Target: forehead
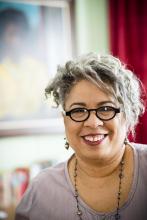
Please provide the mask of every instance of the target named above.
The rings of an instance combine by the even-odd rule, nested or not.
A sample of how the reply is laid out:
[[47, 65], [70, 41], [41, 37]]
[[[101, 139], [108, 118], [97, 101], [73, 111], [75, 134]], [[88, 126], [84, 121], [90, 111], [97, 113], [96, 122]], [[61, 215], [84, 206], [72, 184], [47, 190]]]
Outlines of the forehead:
[[116, 101], [112, 95], [111, 96], [106, 92], [101, 89], [95, 84], [90, 81], [86, 80], [82, 80], [77, 83], [77, 84], [73, 86], [69, 93], [66, 97], [65, 102], [65, 106], [67, 106], [67, 107], [74, 103], [85, 103], [85, 105], [97, 105], [102, 102], [111, 102], [115, 103]]

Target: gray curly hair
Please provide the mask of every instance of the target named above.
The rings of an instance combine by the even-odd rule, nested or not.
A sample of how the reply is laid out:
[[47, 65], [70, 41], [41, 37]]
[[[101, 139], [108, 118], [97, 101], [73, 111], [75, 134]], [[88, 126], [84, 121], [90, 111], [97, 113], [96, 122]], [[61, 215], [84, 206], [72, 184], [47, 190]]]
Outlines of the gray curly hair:
[[57, 73], [54, 78], [49, 84], [45, 90], [46, 97], [51, 96], [53, 97], [53, 99], [57, 106], [61, 105], [64, 110], [66, 99], [72, 87], [78, 82], [84, 79], [88, 80], [92, 82], [98, 86], [101, 90], [110, 95], [111, 94], [120, 104], [124, 112], [126, 119], [128, 123], [128, 133], [135, 134], [135, 126], [137, 125], [139, 117], [145, 110], [143, 98], [142, 96], [143, 88], [142, 84], [135, 74], [129, 70], [121, 63], [119, 59], [110, 55], [98, 55], [94, 53], [91, 53], [84, 55], [73, 61], [68, 61], [63, 67], [59, 66], [57, 70]]

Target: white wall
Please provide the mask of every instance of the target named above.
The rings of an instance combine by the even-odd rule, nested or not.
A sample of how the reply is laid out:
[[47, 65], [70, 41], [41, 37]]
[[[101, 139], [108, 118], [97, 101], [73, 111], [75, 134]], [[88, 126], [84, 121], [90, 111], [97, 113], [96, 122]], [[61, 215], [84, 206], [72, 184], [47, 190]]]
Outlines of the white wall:
[[38, 162], [44, 160], [52, 160], [55, 162], [64, 160], [69, 157], [72, 153], [71, 149], [67, 151], [64, 147], [64, 135], [60, 134], [62, 135], [58, 135], [30, 136], [15, 137], [3, 138], [0, 139], [0, 170], [9, 170], [18, 167], [24, 166], [28, 166], [32, 165], [32, 163]]

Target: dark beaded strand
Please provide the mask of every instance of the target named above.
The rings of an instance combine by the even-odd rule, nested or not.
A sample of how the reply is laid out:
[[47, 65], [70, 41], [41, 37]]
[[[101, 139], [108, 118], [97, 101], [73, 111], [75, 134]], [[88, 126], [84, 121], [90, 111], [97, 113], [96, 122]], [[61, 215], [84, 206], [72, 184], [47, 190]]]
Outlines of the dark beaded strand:
[[[120, 167], [119, 180], [119, 185], [117, 197], [117, 202], [116, 213], [114, 217], [115, 217], [115, 220], [117, 220], [121, 219], [120, 212], [119, 214], [120, 206], [121, 193], [122, 185], [122, 178], [124, 177], [123, 173], [124, 167], [124, 159], [123, 157], [120, 163]], [[82, 217], [82, 211], [80, 210], [79, 201], [79, 195], [77, 185], [77, 164], [78, 162], [76, 158], [75, 161], [74, 176], [74, 184], [75, 194], [76, 204], [77, 210], [77, 214], [79, 218], [79, 220], [83, 220]]]
[[121, 217], [119, 213], [120, 205], [121, 194], [122, 182], [122, 178], [124, 177], [123, 172], [124, 164], [124, 160], [123, 158], [120, 164], [120, 168], [119, 179], [119, 187], [117, 199], [117, 207], [116, 211], [115, 220], [119, 220]]
[[81, 214], [82, 216], [82, 211], [80, 210], [79, 203], [79, 196], [77, 186], [77, 158], [75, 161], [74, 177], [74, 181], [75, 195], [76, 201], [77, 211], [77, 215], [78, 215], [80, 220], [82, 220]]

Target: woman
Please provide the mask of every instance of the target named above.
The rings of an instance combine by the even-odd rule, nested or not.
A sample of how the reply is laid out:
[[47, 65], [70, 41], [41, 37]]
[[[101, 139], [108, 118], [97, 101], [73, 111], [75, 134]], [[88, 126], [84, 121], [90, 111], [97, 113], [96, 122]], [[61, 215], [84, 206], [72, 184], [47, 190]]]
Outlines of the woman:
[[147, 149], [145, 145], [130, 143], [126, 139], [131, 132], [134, 136], [135, 131], [135, 127], [138, 122], [138, 118], [144, 111], [144, 107], [141, 95], [141, 86], [140, 82], [134, 74], [123, 66], [119, 60], [110, 55], [101, 56], [91, 53], [81, 57], [74, 61], [68, 61], [64, 67], [59, 67], [57, 74], [53, 80], [46, 89], [46, 95], [52, 96], [57, 105], [62, 107], [62, 113], [65, 127], [66, 139], [65, 148], [72, 147], [75, 153], [67, 162], [59, 164], [54, 167], [44, 170], [34, 179], [16, 210], [16, 220], [81, 220], [111, 219], [112, 220], [120, 219], [125, 220], [147, 220], [147, 211], [146, 207], [147, 201], [147, 193], [146, 189], [147, 179], [146, 168], [147, 170]]

